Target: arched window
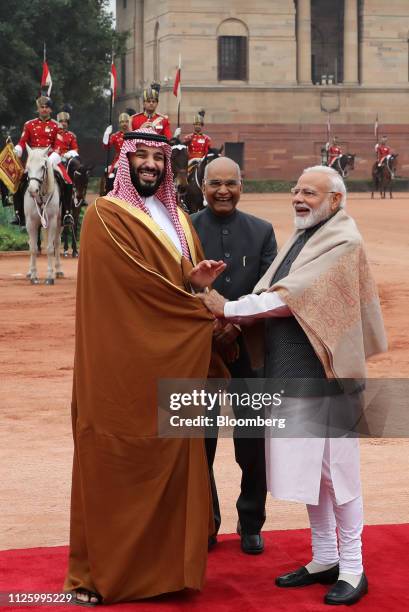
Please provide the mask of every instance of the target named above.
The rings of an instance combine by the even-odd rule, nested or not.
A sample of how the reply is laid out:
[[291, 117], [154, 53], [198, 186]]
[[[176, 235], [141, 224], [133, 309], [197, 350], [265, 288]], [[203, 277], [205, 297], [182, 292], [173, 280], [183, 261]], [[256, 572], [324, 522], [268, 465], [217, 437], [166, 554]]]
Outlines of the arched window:
[[155, 82], [160, 82], [159, 67], [159, 42], [158, 38], [159, 28], [159, 24], [160, 23], [156, 22], [154, 30], [154, 34], [153, 57], [153, 78]]
[[244, 23], [236, 19], [228, 19], [220, 24], [217, 35], [218, 43], [218, 80], [248, 80], [248, 29]]

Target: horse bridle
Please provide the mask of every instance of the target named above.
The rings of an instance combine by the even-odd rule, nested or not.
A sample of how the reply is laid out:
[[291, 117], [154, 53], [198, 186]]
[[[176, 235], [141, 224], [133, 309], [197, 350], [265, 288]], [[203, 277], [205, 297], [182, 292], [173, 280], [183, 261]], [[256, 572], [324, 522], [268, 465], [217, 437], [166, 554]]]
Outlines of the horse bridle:
[[[40, 179], [37, 177], [35, 177], [27, 176], [28, 182], [33, 181], [37, 181], [39, 184], [40, 188], [40, 190], [43, 185], [44, 182], [47, 177], [47, 171], [48, 173], [47, 166], [47, 162], [45, 162], [43, 170], [43, 175], [41, 179]], [[35, 199], [33, 195], [33, 199]], [[41, 198], [41, 193], [40, 196]]]
[[[341, 155], [337, 157], [336, 161], [338, 165], [340, 171], [343, 178], [347, 178], [346, 177], [348, 174], [347, 169], [346, 171], [347, 165], [346, 165], [344, 170], [341, 165], [340, 160], [342, 157], [342, 155]], [[348, 160], [348, 156], [346, 154], [346, 156]]]
[[39, 184], [39, 190], [40, 192], [38, 196], [40, 202], [38, 202], [37, 197], [30, 194], [36, 205], [37, 212], [40, 218], [42, 227], [43, 226], [46, 230], [48, 226], [48, 218], [46, 214], [46, 208], [48, 204], [52, 197], [53, 193], [51, 192], [45, 202], [43, 198], [45, 194], [41, 192], [42, 187], [48, 175], [47, 159], [45, 162], [43, 170], [43, 175], [41, 179], [37, 177], [33, 177], [27, 176], [28, 182], [33, 181], [37, 181]]

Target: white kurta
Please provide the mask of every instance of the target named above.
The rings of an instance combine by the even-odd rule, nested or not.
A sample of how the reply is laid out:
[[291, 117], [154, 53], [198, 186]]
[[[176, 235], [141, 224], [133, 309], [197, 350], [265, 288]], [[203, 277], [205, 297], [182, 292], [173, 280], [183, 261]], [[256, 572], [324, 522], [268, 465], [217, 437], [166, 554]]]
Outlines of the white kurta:
[[[279, 499], [317, 505], [319, 501], [319, 497], [325, 438], [275, 438], [266, 430], [266, 464], [267, 486], [272, 495]], [[343, 438], [329, 438], [330, 454], [330, 468], [337, 504], [343, 504], [361, 495], [359, 448], [359, 440], [355, 438]], [[291, 312], [276, 292], [266, 292], [259, 295], [252, 294], [238, 300], [225, 303], [224, 311], [225, 318], [241, 324], [245, 324], [261, 318], [291, 316]], [[287, 405], [294, 409], [304, 410], [313, 407], [315, 402], [322, 406], [325, 398], [286, 398]], [[342, 395], [330, 397], [331, 405], [345, 401]]]

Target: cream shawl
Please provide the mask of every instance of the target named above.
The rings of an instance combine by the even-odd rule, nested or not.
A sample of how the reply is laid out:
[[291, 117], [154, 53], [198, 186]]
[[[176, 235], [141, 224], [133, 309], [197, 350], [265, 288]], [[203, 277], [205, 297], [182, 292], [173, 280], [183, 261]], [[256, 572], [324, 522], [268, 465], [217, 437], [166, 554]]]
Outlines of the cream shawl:
[[[277, 291], [289, 307], [306, 334], [322, 364], [328, 378], [364, 378], [366, 374], [365, 360], [370, 356], [388, 350], [377, 288], [369, 267], [361, 236], [354, 221], [342, 208], [312, 235], [293, 263], [288, 275], [270, 287], [271, 281], [278, 267], [299, 235], [303, 230], [298, 230], [283, 247], [270, 267], [254, 288], [253, 293], [260, 293], [264, 291]], [[264, 340], [263, 325], [258, 324], [245, 330], [245, 336], [253, 367], [261, 367], [264, 357]]]

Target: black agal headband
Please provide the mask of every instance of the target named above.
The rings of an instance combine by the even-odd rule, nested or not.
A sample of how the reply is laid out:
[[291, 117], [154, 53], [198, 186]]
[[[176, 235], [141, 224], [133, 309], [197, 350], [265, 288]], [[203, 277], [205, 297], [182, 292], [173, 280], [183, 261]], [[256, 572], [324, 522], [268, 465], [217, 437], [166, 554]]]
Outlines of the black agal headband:
[[124, 134], [124, 140], [141, 140], [158, 142], [162, 142], [168, 144], [168, 139], [164, 136], [159, 134], [155, 134], [148, 132], [131, 131]]

